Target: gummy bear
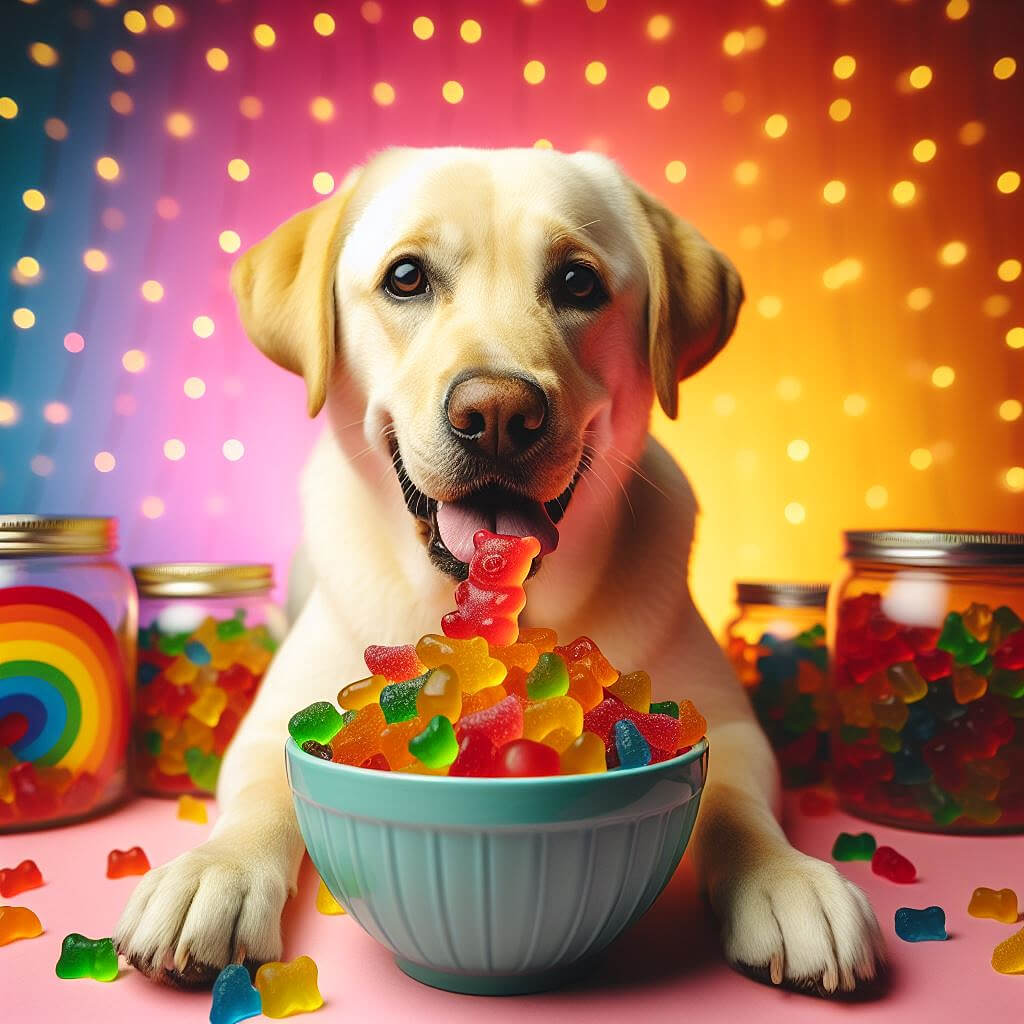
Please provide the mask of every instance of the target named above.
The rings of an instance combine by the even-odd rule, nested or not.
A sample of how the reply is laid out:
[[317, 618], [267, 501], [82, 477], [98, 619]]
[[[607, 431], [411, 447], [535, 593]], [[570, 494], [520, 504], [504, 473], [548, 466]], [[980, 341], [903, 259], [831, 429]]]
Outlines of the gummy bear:
[[1016, 923], [1018, 916], [1018, 901], [1015, 891], [1007, 888], [996, 890], [984, 887], [974, 889], [967, 912], [972, 916], [979, 918], [988, 918], [1010, 924]]
[[23, 861], [15, 867], [0, 870], [0, 897], [9, 898], [31, 889], [37, 888], [43, 885], [43, 879], [35, 862], [27, 859]]
[[913, 661], [908, 661], [889, 666], [887, 676], [893, 691], [907, 704], [920, 700], [928, 693], [927, 684]]
[[[364, 767], [372, 764], [380, 770], [399, 770], [411, 764], [416, 760], [409, 747], [410, 741], [424, 729], [424, 720], [417, 716], [406, 721], [390, 725], [381, 732], [378, 743], [379, 753], [362, 763]], [[384, 769], [374, 757], [382, 758], [388, 767]]]
[[471, 731], [460, 735], [458, 753], [449, 770], [449, 775], [456, 777], [482, 777], [493, 776], [496, 771], [495, 760], [497, 751], [495, 746], [483, 731]]
[[615, 723], [614, 728], [614, 739], [620, 767], [624, 769], [640, 767], [649, 764], [651, 760], [651, 749], [635, 724], [626, 718]]
[[391, 765], [386, 756], [382, 753], [376, 753], [362, 763], [360, 767], [371, 770], [380, 771], [391, 771]]
[[211, 1010], [209, 1017], [211, 1024], [237, 1024], [241, 1021], [259, 1015], [262, 1010], [260, 993], [252, 986], [247, 968], [241, 964], [235, 963], [226, 966], [218, 975], [213, 985]]
[[182, 820], [190, 821], [199, 824], [206, 824], [208, 820], [207, 808], [204, 802], [187, 794], [183, 794], [179, 798], [178, 802], [177, 817]]
[[509, 695], [491, 707], [464, 716], [458, 723], [460, 737], [468, 733], [479, 733], [487, 737], [496, 748], [523, 736], [524, 724], [523, 706], [515, 695]]
[[546, 628], [531, 627], [520, 631], [518, 642], [522, 644], [527, 644], [535, 648], [540, 653], [551, 652], [557, 643], [557, 635], [554, 630]]
[[958, 665], [975, 665], [983, 659], [987, 652], [986, 645], [975, 638], [967, 629], [960, 613], [953, 611], [946, 616], [940, 636], [936, 645], [938, 649], [946, 651], [952, 655]]
[[118, 959], [111, 938], [90, 939], [78, 933], [71, 933], [63, 939], [61, 953], [55, 969], [57, 976], [64, 980], [91, 978], [95, 980], [107, 982], [115, 980], [118, 975]]
[[215, 792], [221, 764], [221, 759], [217, 754], [210, 752], [204, 753], [199, 747], [190, 747], [185, 750], [184, 757], [184, 763], [189, 777], [198, 789], [211, 793]]
[[589, 666], [580, 662], [576, 662], [569, 665], [569, 684], [568, 695], [577, 701], [586, 712], [597, 706], [604, 698], [604, 690]]
[[436, 715], [441, 715], [453, 722], [457, 721], [462, 712], [463, 704], [461, 689], [457, 674], [450, 666], [441, 666], [428, 672], [422, 687], [417, 694], [415, 709], [417, 715], [427, 721]]
[[42, 926], [36, 914], [28, 908], [13, 906], [0, 906], [0, 946], [22, 939], [27, 939], [36, 937], [42, 933]]
[[254, 986], [260, 992], [263, 1015], [272, 1018], [282, 1018], [296, 1013], [314, 1011], [324, 1004], [317, 983], [317, 968], [315, 962], [307, 956], [301, 956], [290, 962], [271, 962], [263, 964], [256, 972]]
[[891, 847], [882, 845], [876, 848], [871, 858], [871, 867], [873, 872], [894, 882], [904, 884], [912, 883], [916, 878], [916, 870], [912, 862]]
[[540, 542], [535, 538], [498, 535], [479, 529], [473, 537], [475, 551], [469, 565], [469, 577], [456, 588], [455, 595], [457, 610], [442, 617], [442, 629], [446, 636], [462, 639], [478, 636], [492, 644], [504, 646], [515, 643], [519, 634], [518, 617], [526, 602], [525, 590], [522, 585], [529, 573], [534, 559], [541, 551]]
[[567, 667], [561, 656], [555, 653], [545, 653], [539, 656], [537, 663], [527, 676], [526, 683], [527, 694], [533, 701], [567, 694], [570, 683]]
[[535, 667], [541, 652], [534, 646], [521, 641], [507, 646], [491, 645], [490, 652], [492, 657], [500, 661], [509, 669], [514, 667], [519, 668], [528, 673]]
[[451, 722], [443, 716], [434, 716], [423, 731], [409, 740], [408, 747], [410, 753], [429, 768], [440, 768], [448, 766], [454, 761], [458, 753], [458, 744]]
[[895, 930], [898, 937], [908, 942], [931, 941], [943, 941], [948, 938], [945, 928], [945, 914], [941, 907], [931, 906], [924, 909], [900, 908], [895, 911]]
[[347, 685], [340, 690], [337, 696], [338, 705], [347, 710], [361, 710], [368, 706], [377, 702], [383, 689], [389, 684], [386, 677], [380, 674], [375, 674], [364, 679], [359, 680]]
[[841, 832], [835, 841], [832, 852], [832, 858], [838, 861], [871, 860], [876, 850], [876, 839], [869, 833], [852, 834]]
[[374, 675], [381, 675], [393, 683], [412, 679], [424, 673], [425, 667], [420, 661], [412, 645], [393, 646], [371, 645], [364, 651], [364, 660], [369, 671]]
[[135, 846], [126, 851], [116, 850], [109, 851], [106, 874], [108, 878], [119, 878], [134, 875], [141, 875], [150, 870], [150, 864], [146, 855], [141, 847]]
[[326, 915], [339, 915], [347, 913], [331, 892], [321, 877], [319, 884], [316, 899], [316, 908], [319, 913]]
[[1024, 973], [1024, 928], [997, 945], [993, 952], [991, 962], [993, 969], [1000, 973], [1007, 974], [1019, 974]]
[[637, 671], [619, 676], [618, 680], [608, 688], [608, 692], [614, 695], [635, 711], [647, 713], [651, 710], [651, 696], [652, 686], [650, 676], [645, 671]]
[[429, 669], [447, 665], [456, 671], [465, 695], [502, 683], [507, 673], [506, 667], [499, 661], [491, 657], [487, 641], [481, 637], [472, 637], [468, 639], [451, 638], [434, 634], [427, 634], [418, 641], [416, 649], [420, 659]]
[[331, 702], [321, 701], [310, 705], [293, 715], [288, 724], [289, 733], [296, 744], [301, 746], [308, 740], [313, 740], [319, 743], [328, 743], [343, 726], [342, 717]]
[[561, 773], [566, 775], [598, 773], [606, 771], [606, 754], [604, 742], [595, 733], [583, 732], [561, 753], [560, 762]]
[[650, 704], [649, 712], [652, 714], [663, 714], [678, 720], [680, 713], [679, 703], [669, 700], [667, 701], [655, 702]]
[[555, 775], [559, 773], [560, 762], [558, 753], [550, 747], [532, 740], [520, 739], [506, 744], [497, 751], [495, 774], [505, 777], [525, 777]]
[[331, 741], [331, 745], [334, 752], [333, 758], [335, 762], [358, 765], [380, 750], [380, 736], [387, 724], [377, 703], [370, 703], [360, 709], [355, 715]]
[[532, 701], [522, 710], [522, 736], [528, 739], [542, 741], [554, 730], [563, 729], [571, 733], [572, 738], [579, 736], [583, 727], [583, 710], [577, 702], [568, 696], [555, 696], [544, 700]]
[[600, 685], [604, 687], [610, 686], [615, 682], [619, 675], [617, 671], [608, 661], [593, 640], [585, 636], [580, 636], [568, 644], [554, 647], [554, 652], [562, 656], [568, 665], [579, 663], [584, 665], [590, 669]]
[[425, 674], [408, 680], [390, 684], [382, 689], [379, 698], [379, 703], [386, 721], [390, 724], [405, 722], [417, 716], [417, 697], [427, 678]]
[[312, 756], [328, 761], [333, 760], [333, 747], [328, 743], [319, 743], [314, 740], [308, 740], [301, 744], [301, 749]]

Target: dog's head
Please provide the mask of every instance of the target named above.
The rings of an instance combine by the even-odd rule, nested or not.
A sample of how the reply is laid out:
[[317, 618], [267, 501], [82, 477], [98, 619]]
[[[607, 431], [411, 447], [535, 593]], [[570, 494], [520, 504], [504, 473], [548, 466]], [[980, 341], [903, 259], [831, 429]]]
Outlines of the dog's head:
[[732, 334], [743, 291], [733, 266], [691, 227], [630, 181], [612, 161], [596, 154], [522, 150], [389, 149], [352, 173], [331, 198], [294, 217], [243, 255], [231, 275], [243, 323], [250, 337], [272, 360], [305, 378], [311, 416], [332, 396], [345, 406], [334, 423], [358, 416], [366, 442], [392, 461], [408, 509], [420, 523], [429, 554], [440, 569], [464, 577], [476, 529], [537, 537], [550, 552], [578, 482], [600, 455], [610, 467], [637, 454], [646, 431], [653, 390], [668, 416], [677, 416], [677, 384], [708, 362]]

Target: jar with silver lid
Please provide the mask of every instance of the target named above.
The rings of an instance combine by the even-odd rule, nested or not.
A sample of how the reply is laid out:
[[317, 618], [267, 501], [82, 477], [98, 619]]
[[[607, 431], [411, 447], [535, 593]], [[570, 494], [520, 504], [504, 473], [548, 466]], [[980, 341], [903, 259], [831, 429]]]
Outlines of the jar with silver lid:
[[799, 786], [821, 781], [828, 759], [828, 723], [825, 680], [828, 659], [825, 634], [825, 609], [828, 590], [827, 584], [780, 582], [737, 582], [736, 589], [737, 616], [726, 626], [724, 647], [746, 690], [755, 712], [776, 753], [785, 786]]
[[906, 531], [874, 532], [846, 532], [845, 568], [831, 590], [828, 629], [832, 646], [833, 778], [843, 808], [868, 819], [931, 831], [962, 832], [1015, 831], [1024, 827], [1024, 533]]

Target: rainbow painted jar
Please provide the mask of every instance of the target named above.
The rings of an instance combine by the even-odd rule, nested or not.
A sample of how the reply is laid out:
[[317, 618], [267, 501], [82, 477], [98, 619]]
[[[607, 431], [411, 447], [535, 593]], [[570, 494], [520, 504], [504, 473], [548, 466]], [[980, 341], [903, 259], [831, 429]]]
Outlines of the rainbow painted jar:
[[828, 727], [826, 676], [828, 664], [825, 623], [825, 609], [828, 591], [827, 584], [778, 582], [737, 582], [736, 589], [737, 616], [727, 624], [724, 645], [729, 658], [746, 689], [757, 717], [776, 753], [784, 785], [794, 787], [821, 781], [828, 763]]
[[832, 698], [833, 780], [843, 808], [871, 820], [930, 831], [977, 832], [1024, 830], [1024, 533], [847, 532], [845, 570], [832, 589], [829, 605], [830, 641], [833, 647]]
[[214, 792], [223, 754], [253, 700], [283, 631], [283, 615], [270, 599], [273, 582], [271, 566], [264, 564], [168, 563], [132, 567], [140, 597], [136, 710], [133, 773], [136, 788], [158, 795]]
[[136, 628], [136, 595], [130, 574], [112, 557], [116, 546], [116, 520], [109, 518], [67, 518], [0, 515], [0, 833], [68, 823], [112, 807], [126, 794]]

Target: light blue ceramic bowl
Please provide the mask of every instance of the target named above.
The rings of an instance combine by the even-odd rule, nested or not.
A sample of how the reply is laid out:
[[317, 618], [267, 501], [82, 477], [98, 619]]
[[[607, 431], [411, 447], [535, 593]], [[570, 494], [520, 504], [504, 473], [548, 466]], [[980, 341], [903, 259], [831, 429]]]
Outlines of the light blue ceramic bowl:
[[645, 767], [592, 775], [512, 779], [449, 778], [372, 771], [326, 762], [304, 753], [289, 739], [286, 751], [287, 769], [300, 828], [313, 863], [335, 897], [369, 934], [392, 951], [401, 970], [423, 983], [453, 991], [477, 994], [514, 994], [553, 988], [579, 973], [588, 958], [609, 944], [647, 910], [672, 876], [691, 835], [706, 774], [708, 744], [703, 740], [681, 757]]

